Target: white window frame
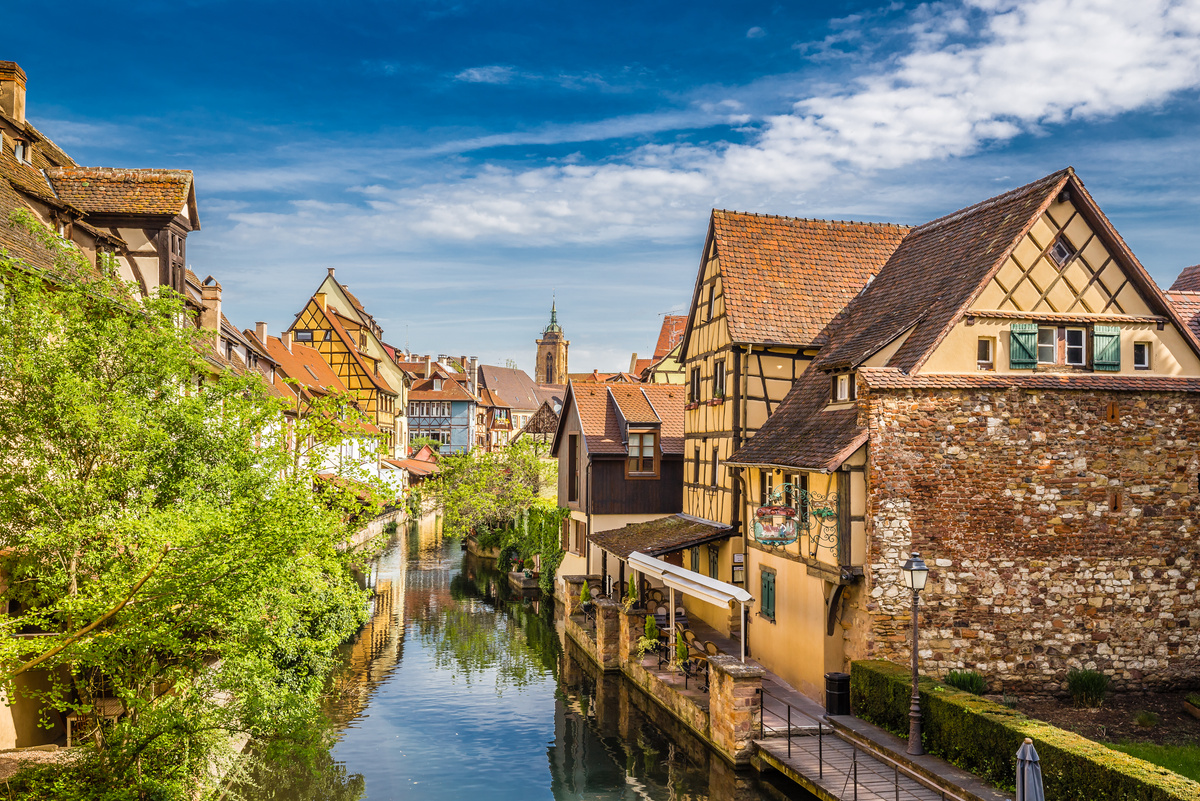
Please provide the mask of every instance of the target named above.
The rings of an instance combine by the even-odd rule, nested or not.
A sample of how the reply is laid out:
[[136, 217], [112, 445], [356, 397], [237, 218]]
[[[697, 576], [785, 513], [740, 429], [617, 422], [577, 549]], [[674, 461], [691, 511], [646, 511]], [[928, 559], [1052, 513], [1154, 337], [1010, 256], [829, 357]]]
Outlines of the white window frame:
[[[977, 369], [982, 370], [994, 370], [996, 357], [996, 340], [992, 337], [979, 337], [977, 348]], [[979, 345], [986, 344], [987, 348], [987, 359], [979, 358]]]
[[[1053, 327], [1039, 326], [1038, 330], [1037, 345], [1037, 363], [1040, 365], [1054, 365], [1058, 363], [1057, 358], [1058, 332], [1057, 327]], [[1048, 360], [1043, 358], [1043, 348], [1051, 348], [1051, 356]], [[1050, 343], [1043, 343], [1043, 332], [1049, 332], [1050, 336]]]
[[836, 376], [836, 402], [844, 402], [850, 400], [850, 382], [851, 376], [848, 374], [841, 374]]
[[[1087, 350], [1088, 332], [1086, 328], [1072, 327], [1064, 328], [1064, 363], [1068, 366], [1082, 367], [1087, 365]], [[1075, 345], [1071, 345], [1071, 335], [1076, 332], [1080, 338], [1079, 344]], [[1078, 361], [1072, 361], [1071, 354], [1073, 349], [1078, 350], [1080, 355]]]
[[[1133, 360], [1134, 368], [1140, 370], [1150, 370], [1152, 366], [1152, 343], [1147, 341], [1134, 342], [1133, 351]], [[1143, 358], [1139, 361], [1139, 349], [1141, 349]]]

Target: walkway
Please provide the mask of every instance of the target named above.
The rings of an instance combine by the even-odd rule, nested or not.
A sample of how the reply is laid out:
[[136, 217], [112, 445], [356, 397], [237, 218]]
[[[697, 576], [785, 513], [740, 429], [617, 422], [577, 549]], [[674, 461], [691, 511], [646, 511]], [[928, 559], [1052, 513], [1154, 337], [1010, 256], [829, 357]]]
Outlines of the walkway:
[[805, 780], [793, 778], [822, 798], [851, 799], [862, 801], [939, 801], [955, 798], [929, 788], [890, 765], [856, 748], [850, 743], [834, 735], [827, 734], [822, 737], [814, 736], [791, 737], [790, 756], [788, 738], [778, 737], [755, 741], [761, 753], [765, 752], [773, 766], [790, 775], [783, 767], [789, 768]]

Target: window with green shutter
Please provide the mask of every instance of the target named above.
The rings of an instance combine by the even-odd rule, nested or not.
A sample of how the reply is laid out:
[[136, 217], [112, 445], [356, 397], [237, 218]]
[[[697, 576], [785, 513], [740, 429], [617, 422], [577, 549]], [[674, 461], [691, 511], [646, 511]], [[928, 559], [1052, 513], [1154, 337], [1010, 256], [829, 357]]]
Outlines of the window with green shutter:
[[1034, 323], [1013, 323], [1010, 327], [1009, 349], [1010, 369], [1031, 369], [1036, 366], [1038, 359], [1038, 326]]
[[1095, 370], [1116, 372], [1120, 370], [1121, 366], [1120, 337], [1120, 328], [1116, 326], [1095, 325], [1093, 329], [1093, 366]]
[[775, 582], [776, 574], [774, 570], [769, 568], [761, 568], [761, 575], [760, 611], [763, 616], [773, 621], [775, 618]]

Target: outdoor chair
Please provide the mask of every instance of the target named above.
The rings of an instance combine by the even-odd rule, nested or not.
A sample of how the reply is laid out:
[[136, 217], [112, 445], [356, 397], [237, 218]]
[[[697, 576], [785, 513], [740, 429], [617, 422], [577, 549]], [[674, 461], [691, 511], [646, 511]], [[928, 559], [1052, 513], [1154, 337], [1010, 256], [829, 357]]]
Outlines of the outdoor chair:
[[710, 641], [704, 641], [703, 645], [706, 653], [711, 656], [720, 655], [722, 652], [715, 644]]

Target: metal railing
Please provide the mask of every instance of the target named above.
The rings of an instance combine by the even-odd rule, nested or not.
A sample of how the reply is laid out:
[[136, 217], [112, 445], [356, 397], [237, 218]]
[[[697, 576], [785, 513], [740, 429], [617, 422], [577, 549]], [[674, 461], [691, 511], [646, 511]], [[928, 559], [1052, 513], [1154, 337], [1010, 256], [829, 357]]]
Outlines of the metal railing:
[[[900, 780], [902, 776], [937, 794], [941, 801], [968, 801], [966, 796], [944, 788], [921, 774], [881, 752], [863, 748], [851, 738], [840, 734], [832, 726], [829, 733], [837, 742], [851, 745], [850, 768], [840, 768], [826, 757], [826, 749], [824, 743], [826, 725], [818, 718], [815, 735], [810, 731], [794, 732], [793, 719], [812, 719], [797, 708], [793, 716], [793, 706], [785, 699], [760, 689], [760, 739], [782, 736], [786, 738], [787, 759], [791, 759], [793, 752], [792, 737], [815, 738], [818, 775], [819, 780], [824, 780], [824, 772], [827, 766], [834, 774], [846, 776], [839, 798], [859, 801], [858, 754], [860, 750], [870, 759], [892, 769], [893, 779], [892, 793], [888, 795], [863, 787], [863, 798], [884, 801], [899, 801], [903, 798], [911, 799], [920, 797], [910, 788], [902, 787]], [[768, 712], [785, 723], [786, 729], [768, 726], [766, 719]], [[782, 714], [767, 708], [767, 697], [782, 705]], [[804, 748], [805, 753], [812, 754], [809, 746]], [[838, 754], [840, 749], [828, 749]]]

